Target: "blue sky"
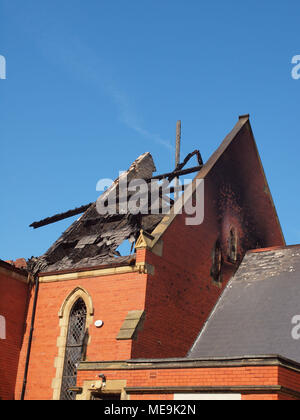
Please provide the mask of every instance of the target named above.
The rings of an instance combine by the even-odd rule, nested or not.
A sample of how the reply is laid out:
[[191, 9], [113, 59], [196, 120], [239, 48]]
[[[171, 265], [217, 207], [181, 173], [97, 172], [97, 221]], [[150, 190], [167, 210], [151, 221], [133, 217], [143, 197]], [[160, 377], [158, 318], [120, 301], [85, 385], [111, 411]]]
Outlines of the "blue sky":
[[116, 178], [119, 170], [125, 170], [142, 152], [151, 151], [159, 173], [173, 169], [176, 120], [182, 119], [182, 156], [198, 148], [206, 161], [236, 122], [239, 114], [250, 113], [252, 126], [287, 243], [300, 243], [299, 160], [300, 149], [299, 125], [300, 80], [291, 78], [292, 57], [300, 53], [299, 34], [300, 3], [296, 1], [274, 2], [207, 1], [193, 0], [129, 0], [50, 0], [0, 0], [0, 54], [7, 59], [7, 80], [0, 80], [1, 152], [0, 181], [1, 207], [0, 240], [0, 259], [10, 259], [42, 255], [73, 220], [71, 219], [33, 231], [28, 226], [31, 222], [97, 199], [96, 182], [102, 178]]

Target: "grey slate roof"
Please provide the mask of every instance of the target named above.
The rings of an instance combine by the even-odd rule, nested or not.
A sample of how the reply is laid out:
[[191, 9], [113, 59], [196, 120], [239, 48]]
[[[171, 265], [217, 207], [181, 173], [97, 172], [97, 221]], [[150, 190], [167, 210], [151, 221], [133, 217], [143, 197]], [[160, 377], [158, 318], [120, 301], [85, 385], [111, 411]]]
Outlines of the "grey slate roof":
[[187, 356], [189, 358], [224, 357], [233, 357], [263, 355], [279, 355], [300, 363], [300, 340], [293, 339], [292, 330], [295, 326], [292, 322], [293, 317], [300, 314], [300, 245], [262, 252], [248, 252], [245, 257], [240, 267], [225, 289], [212, 313]]

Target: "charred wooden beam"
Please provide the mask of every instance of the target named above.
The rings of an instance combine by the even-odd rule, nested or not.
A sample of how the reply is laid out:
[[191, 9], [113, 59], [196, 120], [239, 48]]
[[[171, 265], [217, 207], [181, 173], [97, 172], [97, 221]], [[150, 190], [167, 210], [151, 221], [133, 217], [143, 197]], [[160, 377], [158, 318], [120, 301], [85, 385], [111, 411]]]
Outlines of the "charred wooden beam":
[[202, 166], [203, 165], [199, 165], [188, 169], [182, 170], [176, 170], [172, 172], [160, 175], [155, 176], [148, 180], [145, 181], [147, 182], [151, 182], [151, 180], [160, 180], [168, 178], [169, 182], [171, 177], [173, 180], [174, 178], [192, 173], [198, 172], [201, 170]]
[[[93, 203], [89, 203], [89, 204], [55, 215], [33, 223], [29, 226], [35, 229], [75, 216], [84, 213]], [[145, 180], [148, 184], [153, 180], [158, 180], [167, 179], [170, 183], [174, 178], [193, 173], [199, 172], [203, 165], [202, 163], [201, 165], [197, 166], [187, 169], [181, 170], [183, 169], [176, 169], [175, 171], [155, 176], [151, 178]], [[190, 158], [196, 154], [197, 154], [198, 158], [198, 162], [202, 161], [199, 151], [195, 151], [189, 154], [183, 162], [183, 163], [176, 166], [181, 168], [185, 165]], [[172, 187], [170, 193], [175, 192]]]
[[33, 222], [30, 226], [36, 229], [40, 227], [54, 223], [83, 213], [94, 203], [89, 203], [89, 204], [81, 206], [81, 207], [70, 210], [63, 213], [57, 214], [51, 217], [49, 217], [37, 222]]
[[196, 150], [188, 154], [182, 163], [178, 163], [175, 168], [175, 171], [180, 170], [184, 167], [191, 158], [196, 155], [197, 157], [198, 162], [199, 166], [203, 166], [203, 161], [200, 153], [199, 150]]

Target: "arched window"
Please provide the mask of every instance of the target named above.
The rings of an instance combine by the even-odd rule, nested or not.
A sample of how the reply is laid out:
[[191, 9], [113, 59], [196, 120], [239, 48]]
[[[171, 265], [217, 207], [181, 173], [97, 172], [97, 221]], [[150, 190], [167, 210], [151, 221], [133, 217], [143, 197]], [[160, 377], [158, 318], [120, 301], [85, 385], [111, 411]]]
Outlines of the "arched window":
[[60, 400], [74, 400], [76, 397], [76, 393], [68, 389], [76, 386], [77, 370], [78, 364], [84, 357], [86, 338], [86, 325], [87, 309], [83, 299], [79, 298], [73, 305], [70, 312], [66, 345], [61, 391]]
[[222, 251], [221, 247], [220, 242], [221, 241], [217, 240], [214, 247], [212, 255], [212, 262], [211, 275], [214, 281], [220, 283], [222, 280], [221, 274], [222, 260]]
[[230, 262], [235, 263], [237, 260], [237, 237], [236, 232], [234, 228], [233, 227], [230, 231], [229, 240], [228, 259]]
[[0, 339], [5, 340], [6, 338], [6, 322], [5, 317], [0, 315]]

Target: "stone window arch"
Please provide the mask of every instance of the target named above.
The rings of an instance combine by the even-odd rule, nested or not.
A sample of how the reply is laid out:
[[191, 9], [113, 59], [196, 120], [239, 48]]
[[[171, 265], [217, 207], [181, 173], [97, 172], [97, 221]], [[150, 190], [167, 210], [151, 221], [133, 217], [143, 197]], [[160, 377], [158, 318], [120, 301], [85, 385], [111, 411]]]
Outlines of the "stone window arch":
[[87, 311], [86, 306], [82, 298], [78, 298], [74, 304], [70, 312], [66, 345], [64, 363], [60, 400], [74, 400], [76, 397], [76, 392], [70, 391], [70, 387], [75, 387], [76, 385], [78, 363], [85, 358], [85, 352], [87, 332], [86, 327], [86, 313]]
[[[65, 385], [66, 381], [66, 373], [71, 373], [73, 362], [73, 369], [76, 364], [77, 363], [69, 359], [68, 353], [72, 352], [71, 345], [78, 346], [76, 351], [79, 352], [80, 359], [84, 359], [86, 347], [90, 343], [90, 338], [88, 334], [88, 329], [93, 322], [94, 309], [91, 297], [86, 290], [80, 287], [77, 287], [67, 296], [62, 305], [59, 312], [59, 317], [60, 335], [57, 340], [58, 354], [55, 360], [56, 375], [52, 382], [53, 394], [53, 400], [65, 399], [73, 399], [74, 395], [70, 394], [68, 398], [66, 394], [62, 395], [62, 389]], [[75, 328], [75, 335], [77, 334], [79, 341], [74, 342], [74, 332], [70, 325], [70, 321], [79, 324]], [[74, 356], [78, 358], [78, 354]]]

